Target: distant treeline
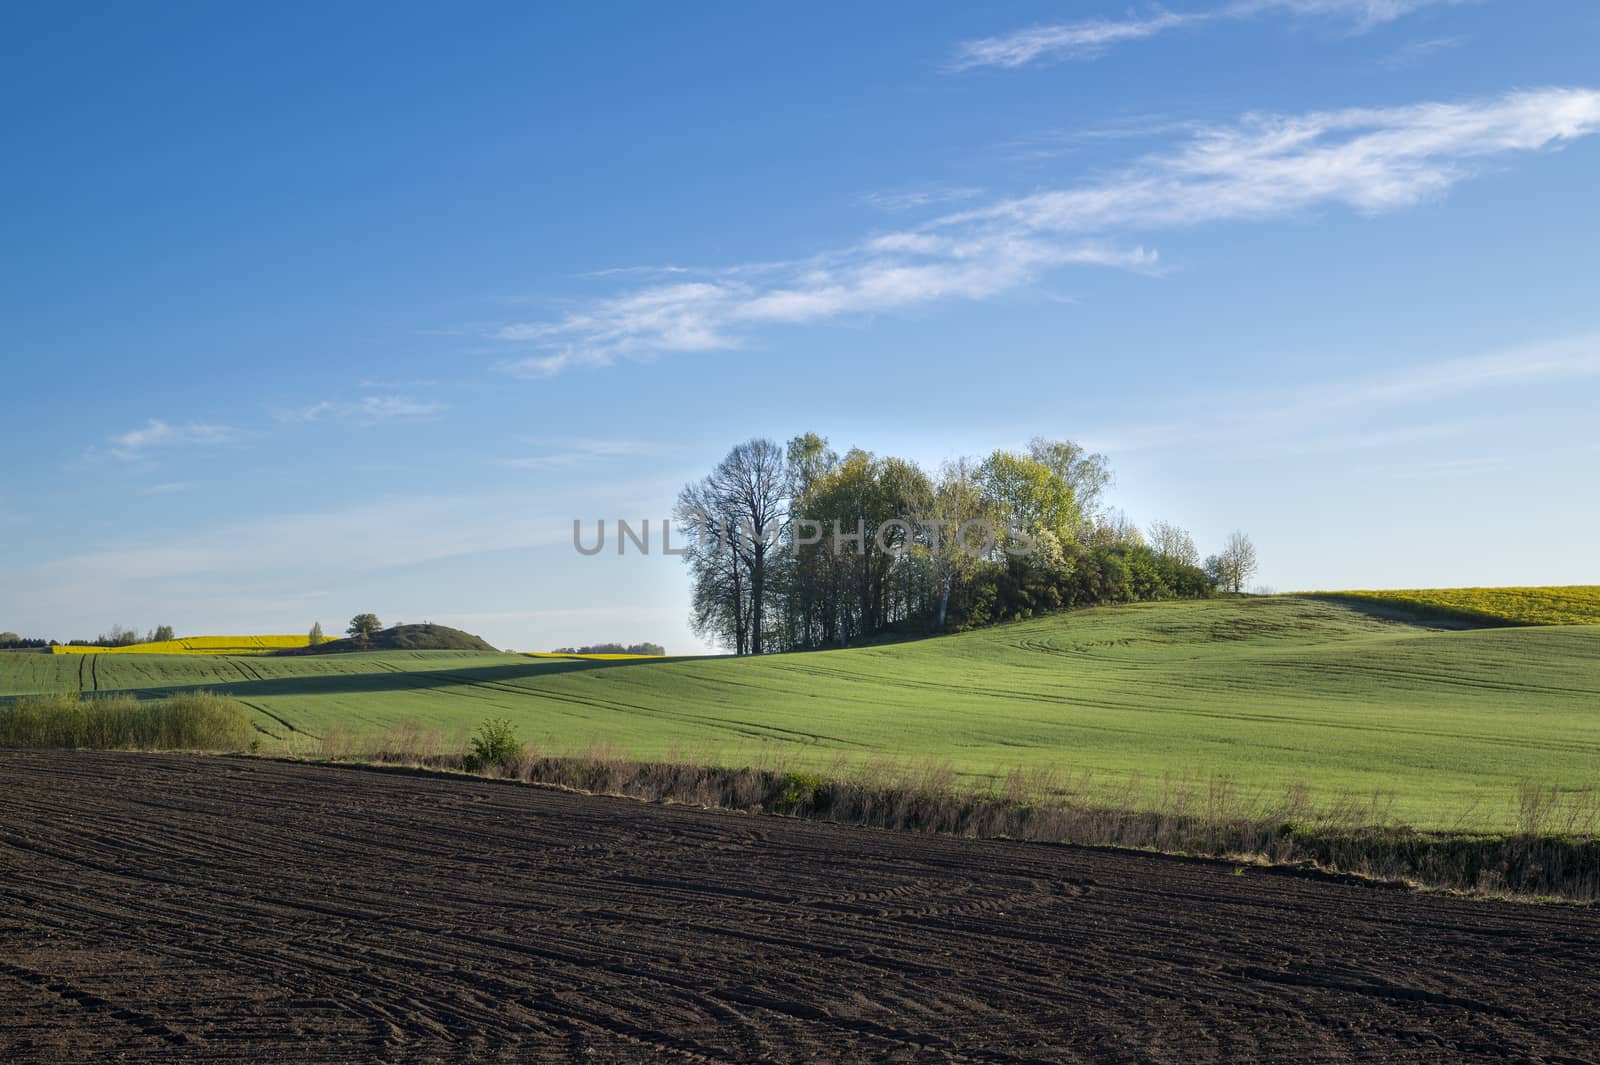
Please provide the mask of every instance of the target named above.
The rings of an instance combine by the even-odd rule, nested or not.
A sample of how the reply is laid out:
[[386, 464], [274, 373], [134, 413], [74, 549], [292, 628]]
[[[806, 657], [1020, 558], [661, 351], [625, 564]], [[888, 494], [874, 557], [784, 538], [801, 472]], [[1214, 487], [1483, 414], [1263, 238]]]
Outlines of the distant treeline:
[[1034, 439], [1024, 451], [997, 451], [981, 461], [958, 459], [930, 474], [911, 461], [853, 449], [841, 455], [814, 433], [780, 444], [760, 438], [735, 447], [709, 476], [682, 491], [675, 516], [687, 537], [695, 631], [741, 654], [845, 645], [892, 633], [957, 631], [1064, 608], [1240, 592], [1256, 569], [1254, 547], [1238, 532], [1219, 553], [1202, 560], [1188, 532], [1159, 521], [1142, 533], [1125, 515], [1102, 505], [1112, 475], [1105, 458], [1069, 441]]
[[619, 654], [663, 656], [667, 653], [662, 645], [648, 642], [642, 642], [625, 646], [619, 643], [609, 643], [590, 645], [576, 648], [572, 647], [557, 648], [551, 653], [560, 654]]
[[[66, 646], [86, 646], [119, 647], [152, 642], [175, 640], [173, 628], [164, 624], [141, 634], [135, 630], [114, 625], [108, 633], [102, 633], [94, 639], [73, 639], [66, 642]], [[27, 648], [39, 648], [60, 645], [58, 640], [37, 638], [23, 639], [13, 632], [0, 632], [0, 649]]]

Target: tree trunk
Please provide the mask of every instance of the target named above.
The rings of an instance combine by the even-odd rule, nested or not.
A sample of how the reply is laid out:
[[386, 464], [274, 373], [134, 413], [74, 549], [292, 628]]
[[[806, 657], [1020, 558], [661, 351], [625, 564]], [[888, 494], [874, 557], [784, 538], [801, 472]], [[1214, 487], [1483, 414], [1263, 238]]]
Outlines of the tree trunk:
[[758, 655], [763, 653], [762, 625], [763, 613], [762, 607], [765, 578], [765, 552], [757, 545], [751, 560], [751, 615], [750, 638], [751, 654]]

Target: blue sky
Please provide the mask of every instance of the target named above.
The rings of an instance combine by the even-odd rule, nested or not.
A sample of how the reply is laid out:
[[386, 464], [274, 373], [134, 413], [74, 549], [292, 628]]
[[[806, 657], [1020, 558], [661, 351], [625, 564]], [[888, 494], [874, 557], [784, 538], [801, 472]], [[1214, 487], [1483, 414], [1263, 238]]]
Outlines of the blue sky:
[[648, 638], [690, 652], [685, 574], [668, 558], [579, 558], [570, 546], [572, 519], [661, 518], [677, 492], [741, 439], [807, 432], [932, 464], [1045, 436], [1074, 438], [1108, 453], [1118, 477], [1112, 500], [1138, 522], [1177, 521], [1209, 551], [1235, 526], [1252, 534], [1274, 589], [1600, 581], [1600, 432], [1600, 5], [1493, 0], [1176, 0], [1164, 7], [1118, 4], [654, 5], [13, 5], [0, 41], [7, 165], [0, 169], [0, 315], [8, 462], [0, 476], [0, 628], [65, 639], [125, 625], [223, 633], [339, 628], [355, 612], [459, 624], [509, 648]]

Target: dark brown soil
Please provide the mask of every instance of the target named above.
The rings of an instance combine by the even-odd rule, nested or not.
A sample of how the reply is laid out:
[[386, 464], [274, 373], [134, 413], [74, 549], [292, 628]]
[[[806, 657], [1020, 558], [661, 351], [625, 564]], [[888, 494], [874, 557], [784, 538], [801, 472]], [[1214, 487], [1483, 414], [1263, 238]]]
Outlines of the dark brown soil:
[[229, 759], [75, 753], [0, 753], [0, 1061], [842, 1061], [1421, 1061], [1600, 1061], [1600, 914], [1584, 909], [1475, 902], [1157, 856], [855, 830], [808, 822], [665, 807], [484, 782]]

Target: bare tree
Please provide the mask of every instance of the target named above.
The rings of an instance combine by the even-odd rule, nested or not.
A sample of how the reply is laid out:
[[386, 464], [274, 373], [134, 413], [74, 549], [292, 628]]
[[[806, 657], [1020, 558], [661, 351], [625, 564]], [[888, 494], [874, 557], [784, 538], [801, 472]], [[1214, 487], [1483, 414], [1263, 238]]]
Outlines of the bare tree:
[[1147, 531], [1147, 542], [1158, 556], [1191, 566], [1198, 566], [1200, 559], [1196, 546], [1190, 534], [1184, 529], [1166, 521], [1157, 521], [1152, 523]]
[[694, 576], [695, 629], [733, 646], [737, 654], [761, 654], [765, 648], [764, 633], [772, 556], [779, 550], [789, 499], [788, 458], [784, 450], [771, 440], [757, 439], [736, 446], [705, 480], [686, 487], [680, 495], [676, 517], [690, 532], [686, 556]]
[[695, 631], [743, 655], [748, 649], [749, 598], [744, 564], [734, 542], [737, 534], [737, 519], [713, 493], [709, 479], [686, 487], [679, 496], [676, 520], [686, 531], [685, 558], [691, 569], [693, 614], [691, 624]]
[[1216, 572], [1220, 585], [1224, 590], [1236, 593], [1242, 592], [1250, 579], [1257, 572], [1258, 566], [1256, 551], [1249, 537], [1236, 529], [1229, 537], [1219, 555], [1215, 556]]
[[1095, 519], [1090, 541], [1094, 546], [1101, 547], [1130, 546], [1144, 543], [1143, 537], [1136, 524], [1120, 507], [1106, 510]]
[[736, 446], [714, 471], [706, 483], [717, 511], [735, 519], [733, 546], [749, 576], [750, 594], [749, 653], [762, 654], [769, 557], [779, 544], [782, 526], [787, 519], [788, 483], [786, 451], [772, 440], [755, 439]]

